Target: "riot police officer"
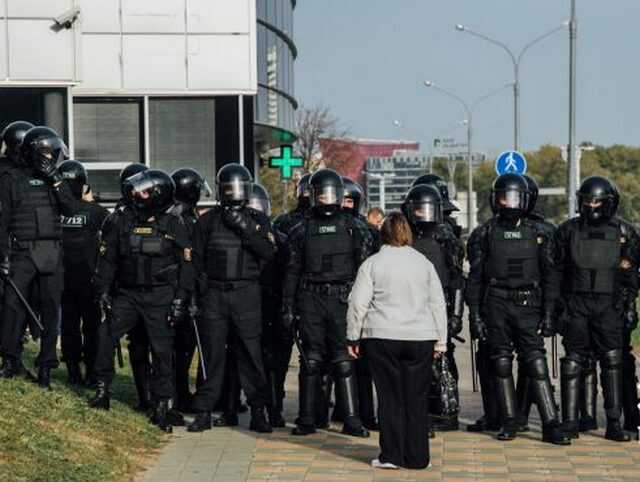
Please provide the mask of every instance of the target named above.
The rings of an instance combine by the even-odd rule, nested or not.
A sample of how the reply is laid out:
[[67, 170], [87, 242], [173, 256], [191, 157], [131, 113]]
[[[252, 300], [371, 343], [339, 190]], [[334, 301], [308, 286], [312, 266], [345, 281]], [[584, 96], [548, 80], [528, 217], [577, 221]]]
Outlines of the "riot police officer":
[[35, 126], [27, 121], [14, 121], [6, 126], [0, 134], [0, 174], [19, 164], [20, 147], [25, 136], [28, 130]]
[[109, 388], [114, 374], [113, 363], [114, 348], [119, 339], [142, 321], [148, 335], [153, 354], [151, 389], [157, 403], [151, 421], [167, 433], [172, 430], [168, 414], [174, 394], [172, 360], [173, 356], [174, 326], [184, 321], [194, 282], [191, 243], [183, 219], [166, 212], [173, 202], [175, 185], [170, 176], [162, 171], [150, 169], [127, 179], [123, 185], [127, 208], [117, 213], [105, 224], [100, 242], [99, 255], [95, 277], [95, 287], [105, 319], [99, 329], [99, 343], [95, 369], [98, 381], [95, 397], [89, 401], [90, 406], [109, 410], [110, 402]]
[[460, 238], [462, 233], [462, 229], [460, 225], [458, 225], [452, 214], [460, 210], [450, 201], [448, 185], [446, 181], [440, 176], [433, 174], [426, 174], [418, 177], [414, 180], [411, 187], [422, 184], [431, 185], [437, 188], [442, 198], [444, 222], [450, 226], [455, 236]]
[[495, 217], [473, 231], [468, 244], [470, 271], [467, 286], [467, 302], [469, 306], [472, 337], [479, 339], [487, 339], [495, 374], [497, 393], [503, 425], [498, 440], [513, 440], [517, 434], [515, 389], [512, 372], [512, 350], [516, 349], [520, 358], [526, 365], [530, 379], [532, 396], [538, 407], [543, 425], [543, 441], [563, 445], [570, 444], [570, 440], [561, 430], [548, 371], [543, 336], [553, 335], [553, 313], [559, 293], [559, 285], [555, 271], [556, 253], [554, 236], [547, 229], [525, 216], [527, 205], [528, 187], [524, 178], [518, 174], [510, 173], [499, 176], [494, 182], [491, 193], [491, 206]]
[[[64, 181], [56, 165], [67, 157], [67, 146], [56, 132], [46, 127], [33, 127], [25, 135], [20, 147], [19, 166], [4, 172], [0, 178], [0, 203], [2, 207], [0, 225], [0, 273], [4, 278], [11, 277], [19, 292], [25, 297], [35, 286], [44, 330], [41, 336], [40, 352], [38, 356], [38, 382], [42, 387], [50, 388], [50, 369], [57, 367], [56, 346], [58, 331], [58, 316], [63, 283], [61, 214], [72, 216], [77, 210], [77, 202], [70, 190], [68, 182]], [[1, 350], [3, 358], [3, 367], [0, 376], [10, 378], [16, 374], [27, 313], [15, 290], [7, 289], [5, 297]]]
[[202, 315], [198, 324], [205, 354], [207, 378], [197, 389], [192, 406], [197, 416], [187, 430], [196, 432], [211, 429], [211, 411], [220, 397], [225, 369], [225, 348], [228, 332], [235, 333], [237, 342], [234, 347], [238, 363], [241, 384], [251, 407], [251, 429], [260, 432], [271, 432], [272, 428], [266, 419], [265, 409], [270, 403], [269, 388], [264, 368], [261, 341], [262, 322], [261, 317], [261, 295], [259, 281], [261, 263], [273, 259], [276, 250], [274, 238], [267, 216], [246, 206], [249, 199], [252, 180], [249, 170], [238, 164], [229, 164], [221, 168], [217, 176], [219, 206], [214, 207], [200, 218], [196, 226], [194, 242], [194, 254], [198, 273], [205, 273], [200, 288], [200, 307]]
[[582, 379], [581, 375], [588, 358], [593, 352], [600, 364], [605, 409], [607, 420], [606, 438], [615, 441], [630, 441], [629, 436], [624, 432], [620, 422], [622, 408], [625, 322], [633, 320], [635, 311], [635, 300], [637, 293], [638, 237], [633, 227], [615, 215], [619, 201], [619, 194], [612, 182], [602, 176], [592, 176], [583, 181], [578, 192], [578, 208], [580, 216], [564, 222], [558, 229], [558, 239], [560, 251], [559, 265], [564, 276], [564, 288], [568, 294], [563, 298], [565, 310], [565, 323], [558, 329], [562, 333], [566, 356], [561, 359], [561, 387], [563, 422], [565, 430], [573, 437], [578, 437], [578, 410]]
[[[192, 240], [197, 221], [200, 217], [197, 208], [203, 192], [210, 192], [207, 182], [196, 170], [189, 168], [181, 168], [170, 174], [176, 186], [174, 205], [170, 208], [169, 213], [174, 214], [182, 218], [189, 234], [189, 239]], [[192, 400], [192, 396], [189, 386], [189, 371], [196, 347], [196, 335], [194, 329], [193, 320], [186, 320], [176, 326], [175, 341], [175, 363], [176, 407], [183, 412], [189, 412]], [[191, 315], [196, 308], [194, 296], [190, 301]]]
[[83, 378], [80, 363], [84, 362], [87, 386], [95, 386], [94, 366], [97, 349], [97, 335], [100, 318], [100, 311], [95, 299], [92, 282], [98, 250], [98, 236], [101, 227], [109, 212], [97, 203], [84, 200], [85, 196], [90, 193], [87, 173], [82, 163], [74, 160], [68, 160], [59, 165], [59, 170], [63, 177], [68, 180], [71, 190], [78, 201], [80, 207], [73, 216], [63, 216], [62, 221], [64, 264], [64, 290], [62, 296], [61, 342], [63, 359], [67, 367], [69, 384], [82, 384]]
[[297, 207], [291, 211], [277, 216], [274, 222], [274, 227], [279, 231], [287, 235], [288, 235], [291, 229], [303, 219], [309, 210], [310, 206], [310, 198], [309, 181], [311, 174], [309, 173], [305, 173], [299, 180], [296, 189]]
[[344, 193], [344, 184], [339, 174], [329, 169], [321, 169], [313, 174], [309, 182], [311, 190], [311, 215], [298, 224], [289, 234], [290, 255], [287, 267], [283, 295], [285, 319], [287, 324], [292, 324], [296, 314], [300, 316], [302, 345], [300, 379], [300, 412], [293, 435], [306, 435], [315, 432], [316, 412], [316, 401], [319, 397], [320, 378], [326, 364], [330, 367], [336, 384], [337, 401], [344, 420], [343, 433], [368, 438], [369, 432], [362, 424], [359, 413], [355, 367], [347, 352], [346, 331], [347, 298], [360, 263], [367, 258], [373, 248], [370, 232], [366, 224], [341, 210]]
[[[448, 344], [446, 356], [450, 372], [457, 384], [459, 376], [454, 356], [455, 346], [452, 340], [462, 331], [463, 301], [462, 290], [464, 282], [463, 275], [464, 247], [448, 225], [444, 224], [443, 201], [439, 190], [433, 184], [417, 184], [408, 192], [403, 205], [403, 209], [412, 228], [414, 239], [413, 247], [420, 252], [433, 264], [440, 279], [447, 301], [448, 323]], [[459, 403], [457, 388], [451, 390], [452, 399], [449, 407], [442, 407], [440, 394], [435, 394], [430, 403], [430, 411], [431, 427], [437, 431], [457, 430]]]

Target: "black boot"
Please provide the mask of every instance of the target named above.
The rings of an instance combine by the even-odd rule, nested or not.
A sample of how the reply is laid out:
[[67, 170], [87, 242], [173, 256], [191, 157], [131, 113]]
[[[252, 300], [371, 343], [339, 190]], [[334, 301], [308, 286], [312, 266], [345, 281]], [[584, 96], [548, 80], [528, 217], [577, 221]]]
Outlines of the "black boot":
[[612, 350], [603, 354], [601, 361], [601, 371], [605, 411], [607, 418], [607, 428], [605, 434], [605, 438], [615, 441], [622, 442], [630, 441], [630, 437], [623, 431], [620, 421], [622, 413], [622, 386], [623, 382], [622, 377], [623, 354], [622, 350]]
[[525, 432], [529, 431], [528, 423], [531, 406], [531, 385], [529, 377], [526, 370], [526, 365], [527, 364], [520, 360], [518, 362], [518, 373], [516, 387], [517, 424], [518, 432]]
[[363, 425], [359, 415], [359, 406], [357, 384], [354, 371], [354, 361], [343, 361], [336, 364], [335, 377], [336, 396], [337, 406], [344, 418], [344, 423], [342, 433], [356, 437], [367, 438], [371, 435]]
[[328, 374], [325, 374], [319, 378], [318, 383], [319, 383], [318, 392], [320, 394], [320, 398], [316, 402], [316, 415], [315, 424], [316, 428], [325, 429], [329, 428], [330, 421], [336, 421], [342, 418], [340, 417], [334, 403], [334, 408], [330, 418], [329, 414], [332, 406], [331, 399], [334, 385], [333, 381], [333, 377]]
[[636, 360], [631, 351], [625, 351], [623, 362], [623, 395], [622, 399], [623, 403], [624, 430], [632, 432], [638, 435], [638, 427], [640, 424], [640, 412], [638, 406], [639, 402], [638, 395], [638, 379], [636, 373]]
[[174, 403], [173, 400], [169, 400], [168, 403], [167, 419], [171, 426], [177, 426], [181, 427], [186, 425], [185, 419], [178, 409], [174, 407]]
[[479, 419], [473, 424], [467, 426], [467, 431], [472, 432], [485, 432], [483, 431], [495, 432], [500, 430], [501, 426], [498, 404], [496, 397], [496, 383], [486, 343], [480, 343], [478, 352], [476, 354], [476, 363], [481, 389], [481, 394], [484, 416]]
[[271, 406], [267, 410], [270, 425], [274, 428], [281, 428], [285, 427], [286, 423], [282, 415], [283, 405], [283, 401], [282, 394], [277, 385], [277, 376], [275, 372], [271, 370], [269, 378], [271, 387]]
[[51, 367], [40, 367], [38, 373], [38, 377], [37, 384], [42, 388], [47, 390], [51, 390]]
[[515, 386], [512, 373], [512, 355], [498, 356], [494, 361], [496, 378], [497, 396], [503, 421], [502, 429], [496, 439], [503, 441], [509, 441], [515, 439], [517, 431], [516, 416]]
[[272, 427], [268, 421], [266, 415], [264, 407], [251, 407], [251, 415], [250, 430], [260, 433], [272, 433], [273, 431]]
[[94, 397], [88, 400], [88, 404], [91, 408], [109, 410], [110, 408], [110, 399], [109, 384], [104, 381], [98, 380]]
[[584, 361], [578, 354], [570, 354], [561, 359], [561, 393], [562, 415], [562, 429], [570, 438], [575, 439], [579, 438], [578, 407], [580, 397], [581, 389], [582, 370]]
[[[299, 377], [299, 415], [296, 422], [296, 426], [291, 433], [296, 436], [305, 436], [316, 432], [315, 424], [316, 414], [316, 403], [319, 392], [320, 384], [318, 372], [319, 368], [318, 362], [314, 360], [307, 360], [308, 368], [302, 367]], [[311, 374], [307, 373], [311, 370]]]
[[557, 445], [571, 445], [571, 437], [569, 436], [563, 431], [559, 422], [556, 421], [548, 424], [543, 424], [542, 437], [543, 442], [545, 442]]
[[496, 420], [487, 420], [486, 416], [483, 416], [478, 419], [473, 424], [467, 425], [467, 431], [472, 432], [496, 432], [500, 430], [501, 426], [500, 422]]
[[202, 432], [206, 430], [211, 430], [212, 426], [211, 412], [205, 412], [203, 413], [197, 413], [194, 420], [187, 428], [187, 432]]
[[228, 427], [237, 426], [239, 423], [238, 416], [239, 408], [240, 386], [237, 371], [236, 365], [230, 365], [230, 370], [226, 372], [224, 384], [227, 389], [221, 398], [221, 402], [222, 414], [212, 422], [214, 427]]
[[234, 427], [239, 425], [239, 421], [237, 412], [223, 412], [220, 416], [213, 420], [213, 427]]
[[139, 346], [136, 344], [129, 344], [130, 363], [138, 397], [138, 404], [135, 408], [136, 411], [145, 413], [152, 409], [150, 387], [150, 381], [151, 369], [146, 346]]
[[67, 380], [69, 384], [74, 385], [83, 385], [83, 379], [80, 364], [76, 362], [66, 362], [67, 368], [68, 376]]
[[171, 422], [169, 418], [169, 401], [165, 399], [163, 400], [159, 400], [151, 418], [151, 422], [162, 430], [166, 433], [172, 433], [172, 427]]
[[579, 432], [583, 432], [591, 430], [597, 430], [597, 395], [598, 391], [597, 368], [595, 359], [590, 357], [584, 362], [580, 400]]
[[17, 359], [8, 356], [3, 358], [3, 363], [0, 369], [0, 378], [13, 378], [18, 374], [19, 367]]

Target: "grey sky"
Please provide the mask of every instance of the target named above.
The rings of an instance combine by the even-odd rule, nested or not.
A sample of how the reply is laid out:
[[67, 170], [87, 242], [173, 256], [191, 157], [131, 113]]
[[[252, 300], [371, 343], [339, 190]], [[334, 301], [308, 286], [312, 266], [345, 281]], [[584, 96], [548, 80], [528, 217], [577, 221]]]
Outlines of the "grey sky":
[[[422, 86], [422, 80], [428, 79], [472, 102], [479, 97], [513, 80], [511, 62], [503, 50], [468, 34], [454, 31], [454, 24], [461, 23], [506, 43], [517, 52], [532, 39], [568, 20], [570, 0], [300, 0], [296, 11], [295, 34], [299, 52], [296, 68], [296, 96], [303, 105], [321, 103], [329, 106], [355, 136], [417, 139], [428, 144], [464, 118], [463, 112], [456, 102], [433, 90]], [[616, 143], [639, 144], [640, 64], [639, 60], [640, 0], [577, 0], [579, 21], [577, 115], [577, 136], [579, 141], [589, 140], [606, 145]], [[568, 128], [568, 33], [565, 29], [532, 48], [525, 56], [521, 68], [521, 148], [533, 149], [544, 143], [566, 144]], [[507, 89], [478, 106], [475, 113], [475, 145], [490, 152], [512, 146], [512, 90]], [[464, 130], [460, 127], [449, 133], [459, 139], [463, 138]], [[394, 127], [393, 119], [400, 119], [405, 127]]]

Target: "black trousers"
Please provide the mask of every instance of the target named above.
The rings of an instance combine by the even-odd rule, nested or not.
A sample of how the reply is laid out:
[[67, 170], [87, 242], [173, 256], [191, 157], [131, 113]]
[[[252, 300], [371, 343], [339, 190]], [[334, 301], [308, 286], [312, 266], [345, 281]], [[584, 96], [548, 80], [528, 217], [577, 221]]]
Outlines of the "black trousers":
[[[56, 347], [59, 325], [59, 313], [63, 283], [63, 271], [61, 263], [54, 273], [45, 275], [39, 273], [29, 254], [25, 251], [18, 251], [11, 254], [11, 277], [21, 294], [29, 299], [29, 293], [37, 293], [37, 297], [31, 297], [32, 308], [40, 314], [45, 331], [41, 333], [40, 352], [37, 359], [39, 366], [54, 368], [58, 365]], [[5, 357], [18, 359], [22, 351], [22, 339], [27, 321], [28, 314], [13, 289], [7, 286], [5, 290], [5, 296], [0, 353]]]
[[68, 363], [77, 364], [83, 361], [88, 372], [93, 372], [98, 343], [98, 330], [101, 315], [100, 310], [96, 302], [90, 279], [74, 279], [66, 277], [65, 286], [62, 296], [61, 343], [63, 360]]
[[99, 343], [95, 369], [96, 375], [99, 380], [111, 383], [114, 375], [114, 356], [115, 344], [118, 340], [138, 326], [142, 322], [149, 339], [152, 355], [152, 368], [151, 391], [153, 396], [159, 400], [167, 400], [172, 398], [174, 394], [173, 383], [173, 360], [174, 331], [169, 325], [167, 319], [168, 310], [174, 296], [174, 288], [170, 286], [164, 286], [146, 290], [121, 289], [115, 296], [113, 302], [113, 315], [111, 323], [101, 323], [99, 330]]
[[263, 361], [261, 337], [262, 333], [260, 286], [257, 282], [238, 283], [233, 289], [225, 290], [210, 286], [203, 298], [202, 313], [198, 326], [203, 346], [205, 365], [207, 372], [207, 379], [198, 387], [194, 397], [193, 408], [196, 412], [212, 411], [221, 395], [224, 378], [226, 361], [225, 350], [229, 331], [233, 330], [237, 338], [234, 348], [237, 359], [241, 385], [247, 397], [248, 403], [253, 407], [264, 407], [270, 404], [270, 394]]
[[372, 339], [366, 339], [362, 342], [366, 350], [377, 393], [379, 406], [380, 441], [381, 453], [378, 459], [382, 462], [391, 463], [409, 469], [422, 469], [427, 467], [430, 459], [427, 420], [427, 402], [432, 368], [434, 341], [407, 341]]
[[176, 396], [177, 401], [183, 402], [187, 401], [190, 395], [189, 380], [189, 372], [195, 351], [197, 342], [192, 319], [185, 320], [176, 327], [175, 340], [175, 374]]

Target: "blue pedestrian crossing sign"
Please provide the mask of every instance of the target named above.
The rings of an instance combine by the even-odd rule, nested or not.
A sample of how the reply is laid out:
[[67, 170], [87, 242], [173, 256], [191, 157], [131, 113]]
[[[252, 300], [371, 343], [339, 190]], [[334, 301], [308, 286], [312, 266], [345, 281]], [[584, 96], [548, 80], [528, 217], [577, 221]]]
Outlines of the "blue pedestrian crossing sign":
[[527, 162], [525, 156], [521, 153], [514, 150], [504, 152], [497, 157], [495, 163], [495, 169], [498, 175], [501, 175], [507, 173], [525, 174], [527, 170]]

